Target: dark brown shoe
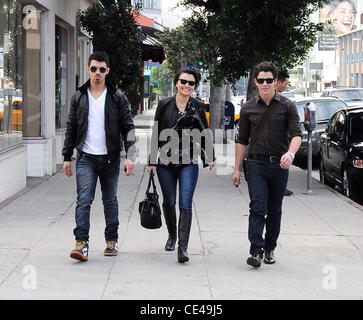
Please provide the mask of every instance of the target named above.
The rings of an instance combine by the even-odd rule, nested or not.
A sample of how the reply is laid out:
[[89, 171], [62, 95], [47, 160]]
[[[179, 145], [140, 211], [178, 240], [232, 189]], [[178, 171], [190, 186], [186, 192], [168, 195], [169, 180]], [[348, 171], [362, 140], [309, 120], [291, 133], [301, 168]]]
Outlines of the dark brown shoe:
[[266, 250], [265, 252], [264, 263], [267, 264], [274, 264], [276, 261], [274, 255], [274, 250]]
[[247, 264], [255, 268], [259, 268], [261, 266], [262, 254], [263, 253], [258, 252], [254, 252], [247, 260]]

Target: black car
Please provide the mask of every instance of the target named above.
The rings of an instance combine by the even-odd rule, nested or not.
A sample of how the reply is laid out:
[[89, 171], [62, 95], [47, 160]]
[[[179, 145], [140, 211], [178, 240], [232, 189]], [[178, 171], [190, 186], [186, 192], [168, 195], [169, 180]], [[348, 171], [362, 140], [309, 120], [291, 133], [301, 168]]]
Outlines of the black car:
[[355, 107], [339, 110], [332, 116], [328, 123], [325, 131], [320, 138], [320, 180], [325, 183], [333, 187], [338, 185], [343, 191], [344, 195], [360, 203], [363, 203], [363, 110], [363, 105], [360, 107]]
[[333, 114], [338, 110], [348, 106], [341, 100], [337, 98], [333, 97], [307, 97], [305, 98], [295, 100], [300, 119], [302, 134], [303, 132], [302, 142], [300, 147], [296, 155], [297, 160], [302, 159], [306, 159], [308, 152], [308, 133], [304, 127], [303, 123], [304, 121], [304, 107], [308, 103], [314, 103], [316, 108], [315, 113], [316, 122], [316, 126], [312, 133], [312, 157], [318, 159], [320, 148], [320, 135], [324, 132], [326, 125]]

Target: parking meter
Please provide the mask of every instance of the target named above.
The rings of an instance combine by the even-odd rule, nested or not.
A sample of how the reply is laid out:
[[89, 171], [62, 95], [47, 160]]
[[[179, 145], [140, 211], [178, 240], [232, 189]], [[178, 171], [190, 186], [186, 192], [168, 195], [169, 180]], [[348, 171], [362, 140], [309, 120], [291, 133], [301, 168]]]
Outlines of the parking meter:
[[316, 126], [315, 112], [316, 108], [315, 104], [313, 102], [311, 103], [307, 103], [304, 107], [304, 126], [307, 131], [310, 132], [314, 130]]
[[308, 133], [308, 158], [307, 156], [308, 162], [307, 183], [307, 190], [304, 194], [314, 194], [311, 189], [312, 177], [312, 131], [315, 129], [316, 125], [315, 113], [316, 107], [314, 103], [313, 102], [311, 103], [307, 103], [304, 107], [304, 126]]

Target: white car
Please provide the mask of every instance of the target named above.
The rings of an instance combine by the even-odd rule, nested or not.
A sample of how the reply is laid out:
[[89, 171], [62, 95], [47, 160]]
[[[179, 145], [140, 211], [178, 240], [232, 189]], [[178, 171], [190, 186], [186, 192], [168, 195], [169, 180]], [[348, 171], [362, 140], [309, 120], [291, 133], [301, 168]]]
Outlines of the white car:
[[363, 104], [363, 88], [330, 88], [323, 90], [323, 91], [321, 95], [323, 97], [336, 97], [344, 101], [348, 106], [352, 106], [361, 105]]

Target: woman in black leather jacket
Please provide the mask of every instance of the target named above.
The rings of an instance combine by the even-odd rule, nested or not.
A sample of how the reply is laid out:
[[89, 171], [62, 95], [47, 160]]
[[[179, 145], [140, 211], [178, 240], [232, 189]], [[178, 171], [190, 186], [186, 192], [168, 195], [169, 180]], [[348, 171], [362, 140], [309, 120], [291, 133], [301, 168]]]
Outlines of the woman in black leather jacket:
[[[184, 69], [174, 77], [174, 84], [177, 89], [177, 95], [159, 101], [155, 114], [148, 171], [157, 172], [163, 195], [163, 210], [169, 236], [165, 246], [165, 251], [174, 251], [178, 234], [178, 262], [183, 263], [189, 261], [187, 250], [192, 219], [192, 201], [199, 174], [198, 159], [201, 158], [204, 167], [215, 167], [215, 161], [212, 135], [208, 127], [203, 102], [190, 96], [199, 83], [199, 76], [194, 70]], [[178, 233], [177, 235], [176, 202], [176, 189], [179, 181], [179, 212]]]

